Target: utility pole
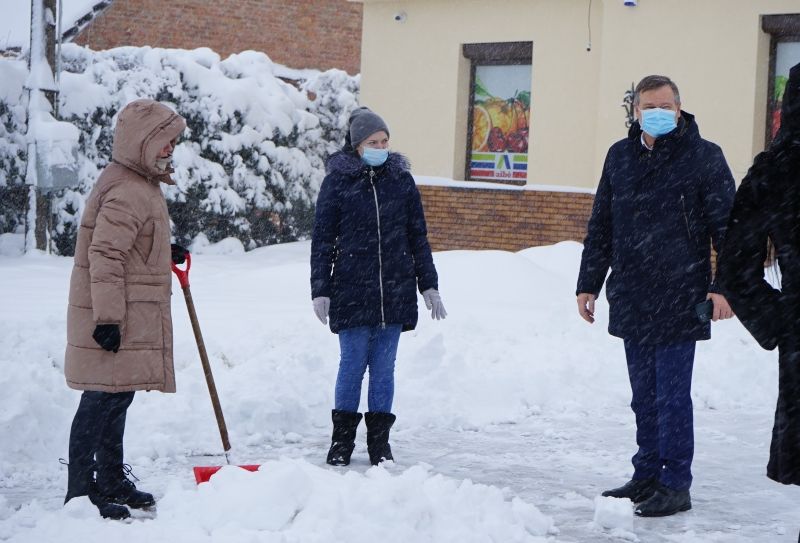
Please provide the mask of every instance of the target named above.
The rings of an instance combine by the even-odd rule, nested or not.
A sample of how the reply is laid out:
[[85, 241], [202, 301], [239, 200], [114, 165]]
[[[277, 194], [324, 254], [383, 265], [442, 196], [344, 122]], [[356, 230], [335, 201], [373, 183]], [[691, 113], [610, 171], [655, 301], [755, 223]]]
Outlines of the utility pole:
[[56, 64], [56, 42], [57, 0], [31, 0], [31, 29], [30, 33], [29, 76], [27, 86], [29, 90], [29, 100], [27, 120], [28, 130], [28, 165], [26, 179], [30, 187], [26, 227], [26, 249], [34, 240], [36, 249], [47, 250], [48, 227], [51, 218], [50, 199], [39, 187], [38, 172], [38, 148], [36, 138], [36, 131], [31, 129], [32, 124], [37, 122], [37, 113], [41, 108], [39, 101], [42, 94], [49, 104], [53, 117], [58, 118], [58, 93], [53, 74], [53, 68]]
[[[58, 10], [57, 9], [57, 0], [43, 0], [44, 8], [44, 20], [45, 54], [48, 66], [55, 71], [56, 63], [56, 48], [57, 38], [56, 34]], [[57, 119], [59, 118], [58, 105], [58, 88], [42, 90], [50, 103], [53, 110], [53, 116]]]

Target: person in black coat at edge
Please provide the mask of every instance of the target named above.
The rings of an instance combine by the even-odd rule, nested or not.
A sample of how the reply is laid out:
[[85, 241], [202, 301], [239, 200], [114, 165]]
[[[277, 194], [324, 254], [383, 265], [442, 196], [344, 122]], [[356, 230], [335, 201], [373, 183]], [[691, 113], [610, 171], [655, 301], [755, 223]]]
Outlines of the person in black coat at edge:
[[327, 175], [323, 181], [317, 201], [311, 248], [311, 293], [314, 312], [324, 325], [330, 317], [330, 330], [339, 336], [341, 355], [335, 389], [335, 407], [332, 411], [333, 432], [327, 463], [333, 465], [348, 465], [353, 451], [357, 427], [362, 417], [358, 410], [365, 371], [369, 367], [368, 410], [364, 417], [367, 428], [367, 447], [371, 465], [393, 459], [388, 435], [396, 417], [391, 413], [394, 391], [394, 365], [401, 332], [415, 329], [417, 322], [417, 287], [434, 320], [447, 316], [438, 291], [438, 277], [431, 253], [421, 199], [407, 161], [402, 155], [388, 150], [389, 130], [383, 119], [364, 106], [351, 113], [344, 148], [330, 157], [326, 165]]
[[[777, 347], [779, 354], [779, 388], [767, 472], [768, 477], [780, 483], [800, 485], [800, 64], [793, 66], [784, 94], [779, 132], [766, 150], [757, 156], [737, 192], [725, 243], [718, 262], [718, 282], [742, 323], [763, 348], [771, 350]], [[775, 274], [779, 288], [772, 287], [765, 277], [765, 264], [772, 257]]]
[[694, 446], [691, 381], [696, 341], [710, 339], [710, 321], [732, 317], [731, 308], [712, 282], [710, 246], [720, 249], [735, 191], [735, 183], [720, 147], [701, 138], [694, 116], [682, 110], [678, 88], [668, 77], [656, 75], [643, 78], [635, 88], [634, 103], [637, 121], [632, 124], [628, 137], [614, 144], [608, 152], [589, 221], [576, 290], [579, 315], [590, 323], [594, 322], [594, 303], [605, 281], [609, 308], [609, 334], [623, 338], [632, 393], [631, 406], [635, 414], [638, 451], [633, 457], [634, 476], [624, 486], [603, 492], [604, 496], [630, 499], [636, 504], [635, 515], [646, 517], [664, 516], [691, 509], [690, 487]]

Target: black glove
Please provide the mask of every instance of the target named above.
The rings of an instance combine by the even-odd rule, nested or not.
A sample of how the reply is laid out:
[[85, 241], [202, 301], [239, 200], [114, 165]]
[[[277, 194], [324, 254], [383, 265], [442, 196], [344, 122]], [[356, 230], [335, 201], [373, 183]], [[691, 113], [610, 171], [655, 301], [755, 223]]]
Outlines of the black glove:
[[177, 265], [184, 263], [186, 259], [186, 255], [188, 252], [185, 248], [177, 244], [172, 243], [171, 246], [171, 258], [173, 263]]
[[118, 324], [98, 324], [95, 329], [92, 336], [95, 341], [105, 350], [117, 353], [119, 349], [121, 341], [121, 336], [119, 326]]

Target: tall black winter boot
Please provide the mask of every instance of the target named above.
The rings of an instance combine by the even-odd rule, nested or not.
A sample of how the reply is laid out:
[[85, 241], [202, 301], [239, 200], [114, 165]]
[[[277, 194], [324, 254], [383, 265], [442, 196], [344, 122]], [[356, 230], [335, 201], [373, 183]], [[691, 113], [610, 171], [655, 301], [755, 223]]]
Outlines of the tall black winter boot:
[[331, 465], [338, 466], [344, 466], [349, 465], [351, 456], [355, 446], [355, 440], [357, 427], [362, 418], [361, 413], [332, 409], [332, 415], [333, 429], [331, 446], [328, 453], [326, 462]]
[[392, 454], [389, 442], [389, 436], [390, 430], [396, 419], [395, 415], [391, 413], [377, 412], [367, 412], [365, 415], [365, 421], [367, 428], [367, 446], [371, 464], [378, 465], [383, 461], [394, 460]]

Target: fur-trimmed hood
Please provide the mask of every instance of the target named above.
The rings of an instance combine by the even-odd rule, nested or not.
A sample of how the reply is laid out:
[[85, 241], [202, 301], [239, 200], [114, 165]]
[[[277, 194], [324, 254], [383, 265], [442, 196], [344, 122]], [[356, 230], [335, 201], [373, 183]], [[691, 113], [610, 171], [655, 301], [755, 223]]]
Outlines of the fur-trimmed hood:
[[[330, 156], [326, 162], [326, 174], [336, 174], [351, 177], [358, 177], [369, 170], [370, 166], [366, 165], [355, 151], [347, 151], [343, 150], [337, 152]], [[393, 177], [410, 170], [410, 164], [407, 158], [402, 154], [395, 152], [390, 152], [387, 161], [381, 166], [373, 168], [377, 171], [385, 171], [389, 177]]]

